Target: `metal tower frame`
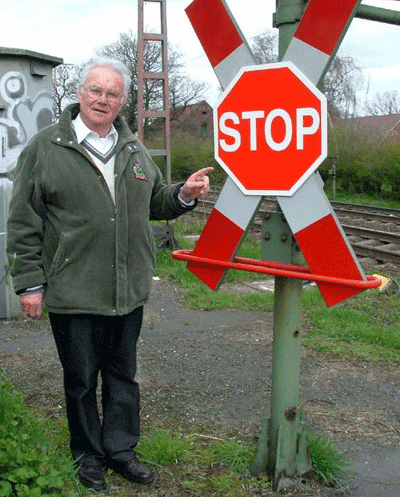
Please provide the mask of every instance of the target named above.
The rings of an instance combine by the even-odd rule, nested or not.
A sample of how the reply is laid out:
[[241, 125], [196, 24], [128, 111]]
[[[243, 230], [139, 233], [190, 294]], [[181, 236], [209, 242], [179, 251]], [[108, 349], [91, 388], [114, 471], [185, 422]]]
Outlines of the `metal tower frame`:
[[[166, 0], [138, 0], [138, 135], [141, 141], [145, 140], [146, 120], [154, 118], [162, 118], [164, 123], [163, 130], [164, 147], [160, 149], [149, 150], [150, 156], [160, 156], [164, 158], [165, 174], [165, 180], [167, 184], [171, 184], [171, 164], [170, 131], [169, 94], [168, 75], [167, 31], [166, 12]], [[148, 41], [160, 42], [161, 46], [162, 62], [161, 72], [146, 72], [144, 59], [145, 45]], [[147, 80], [157, 80], [162, 82], [163, 92], [163, 108], [156, 110], [146, 109], [146, 103], [144, 98]], [[145, 32], [144, 19], [144, 7], [146, 3], [158, 3], [160, 8], [160, 19], [161, 33], [149, 33]]]
[[[166, 0], [138, 0], [138, 114], [137, 118], [138, 124], [138, 137], [144, 143], [147, 120], [154, 118], [163, 118], [163, 147], [160, 149], [147, 149], [152, 157], [163, 157], [163, 161], [164, 177], [166, 184], [171, 185], [171, 159], [170, 136], [170, 123], [168, 69], [167, 24], [166, 13]], [[156, 42], [160, 43], [162, 60], [161, 71], [157, 72], [151, 72], [145, 71], [145, 46], [146, 42]], [[145, 32], [144, 20], [144, 8], [146, 3], [155, 3], [159, 4], [160, 10], [160, 33], [149, 33]], [[146, 81], [161, 81], [162, 85], [162, 99], [163, 103], [161, 109], [148, 109], [145, 101]], [[157, 247], [173, 248], [176, 244], [174, 238], [173, 226], [168, 220], [164, 226], [153, 226], [153, 231]]]

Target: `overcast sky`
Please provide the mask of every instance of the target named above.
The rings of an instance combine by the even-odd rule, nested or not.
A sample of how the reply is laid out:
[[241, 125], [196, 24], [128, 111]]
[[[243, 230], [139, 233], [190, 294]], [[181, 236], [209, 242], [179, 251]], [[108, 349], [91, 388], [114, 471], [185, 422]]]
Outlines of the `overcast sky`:
[[[39, 3], [31, 0], [2, 0], [0, 10], [1, 15], [0, 46], [32, 50], [64, 59], [64, 63], [79, 63], [93, 55], [94, 50], [117, 39], [119, 33], [131, 30], [137, 33], [137, 0], [43, 0]], [[364, 98], [389, 90], [399, 89], [400, 73], [400, 27], [366, 20], [354, 19], [340, 49], [340, 55], [352, 56], [364, 71], [365, 81]], [[187, 17], [184, 10], [192, 0], [167, 0], [168, 39], [182, 54], [187, 74], [194, 79], [207, 81], [212, 86], [207, 98], [210, 104], [214, 105], [218, 92], [218, 82]], [[272, 26], [272, 15], [275, 10], [275, 0], [226, 0], [239, 26], [250, 44], [253, 38]], [[364, 0], [363, 3], [400, 11], [400, 2], [393, 0]], [[152, 27], [152, 12], [159, 12], [158, 4], [147, 2], [145, 23]]]

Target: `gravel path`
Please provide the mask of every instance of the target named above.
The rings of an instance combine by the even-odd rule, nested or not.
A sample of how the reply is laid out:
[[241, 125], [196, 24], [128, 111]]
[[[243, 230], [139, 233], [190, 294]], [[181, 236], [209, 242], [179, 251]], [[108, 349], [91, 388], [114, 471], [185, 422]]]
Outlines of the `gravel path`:
[[[192, 311], [181, 305], [181, 291], [174, 286], [161, 281], [154, 281], [151, 301], [146, 307], [144, 327], [140, 338], [138, 360], [139, 367], [138, 376], [142, 392], [142, 416], [145, 429], [155, 419], [174, 416], [186, 425], [204, 425], [215, 427], [216, 431], [233, 429], [247, 436], [259, 437], [260, 420], [269, 415], [271, 365], [272, 361], [272, 313], [230, 310], [218, 311]], [[397, 365], [377, 364], [359, 360], [340, 359], [302, 348], [300, 399], [310, 428], [321, 431], [352, 458], [354, 465], [344, 493], [348, 496], [399, 496], [399, 370]], [[64, 409], [62, 386], [62, 376], [48, 320], [35, 321], [22, 319], [0, 320], [0, 362], [8, 373], [9, 380], [27, 395], [27, 402], [40, 407], [46, 414], [57, 417]]]

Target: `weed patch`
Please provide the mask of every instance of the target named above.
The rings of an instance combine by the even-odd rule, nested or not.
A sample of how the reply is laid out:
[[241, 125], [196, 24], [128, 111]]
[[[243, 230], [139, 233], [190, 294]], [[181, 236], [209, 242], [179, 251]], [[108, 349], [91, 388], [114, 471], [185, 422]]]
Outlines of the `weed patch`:
[[14, 390], [8, 382], [0, 380], [0, 496], [75, 496], [76, 490], [73, 484], [75, 480], [75, 473], [71, 460], [58, 451], [49, 435], [54, 428], [48, 421], [37, 419], [24, 403], [22, 394]]
[[184, 463], [195, 457], [195, 451], [193, 443], [190, 439], [183, 439], [179, 433], [171, 434], [165, 429], [158, 429], [149, 436], [142, 438], [136, 450], [146, 462], [157, 466], [164, 467], [174, 464]]
[[350, 464], [346, 457], [335, 448], [333, 443], [325, 440], [321, 435], [308, 435], [307, 438], [308, 446], [314, 472], [318, 479], [320, 479], [325, 485], [332, 486], [340, 484], [344, 476], [346, 470]]

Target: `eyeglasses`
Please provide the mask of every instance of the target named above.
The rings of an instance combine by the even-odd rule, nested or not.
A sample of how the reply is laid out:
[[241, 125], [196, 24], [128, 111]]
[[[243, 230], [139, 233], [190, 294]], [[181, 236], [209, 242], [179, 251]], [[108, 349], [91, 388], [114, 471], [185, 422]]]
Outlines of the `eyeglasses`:
[[118, 92], [114, 92], [94, 86], [86, 87], [82, 87], [85, 89], [89, 97], [94, 98], [92, 99], [97, 99], [101, 98], [102, 95], [105, 94], [106, 100], [111, 103], [116, 103], [120, 101], [122, 101], [123, 96], [119, 93]]

